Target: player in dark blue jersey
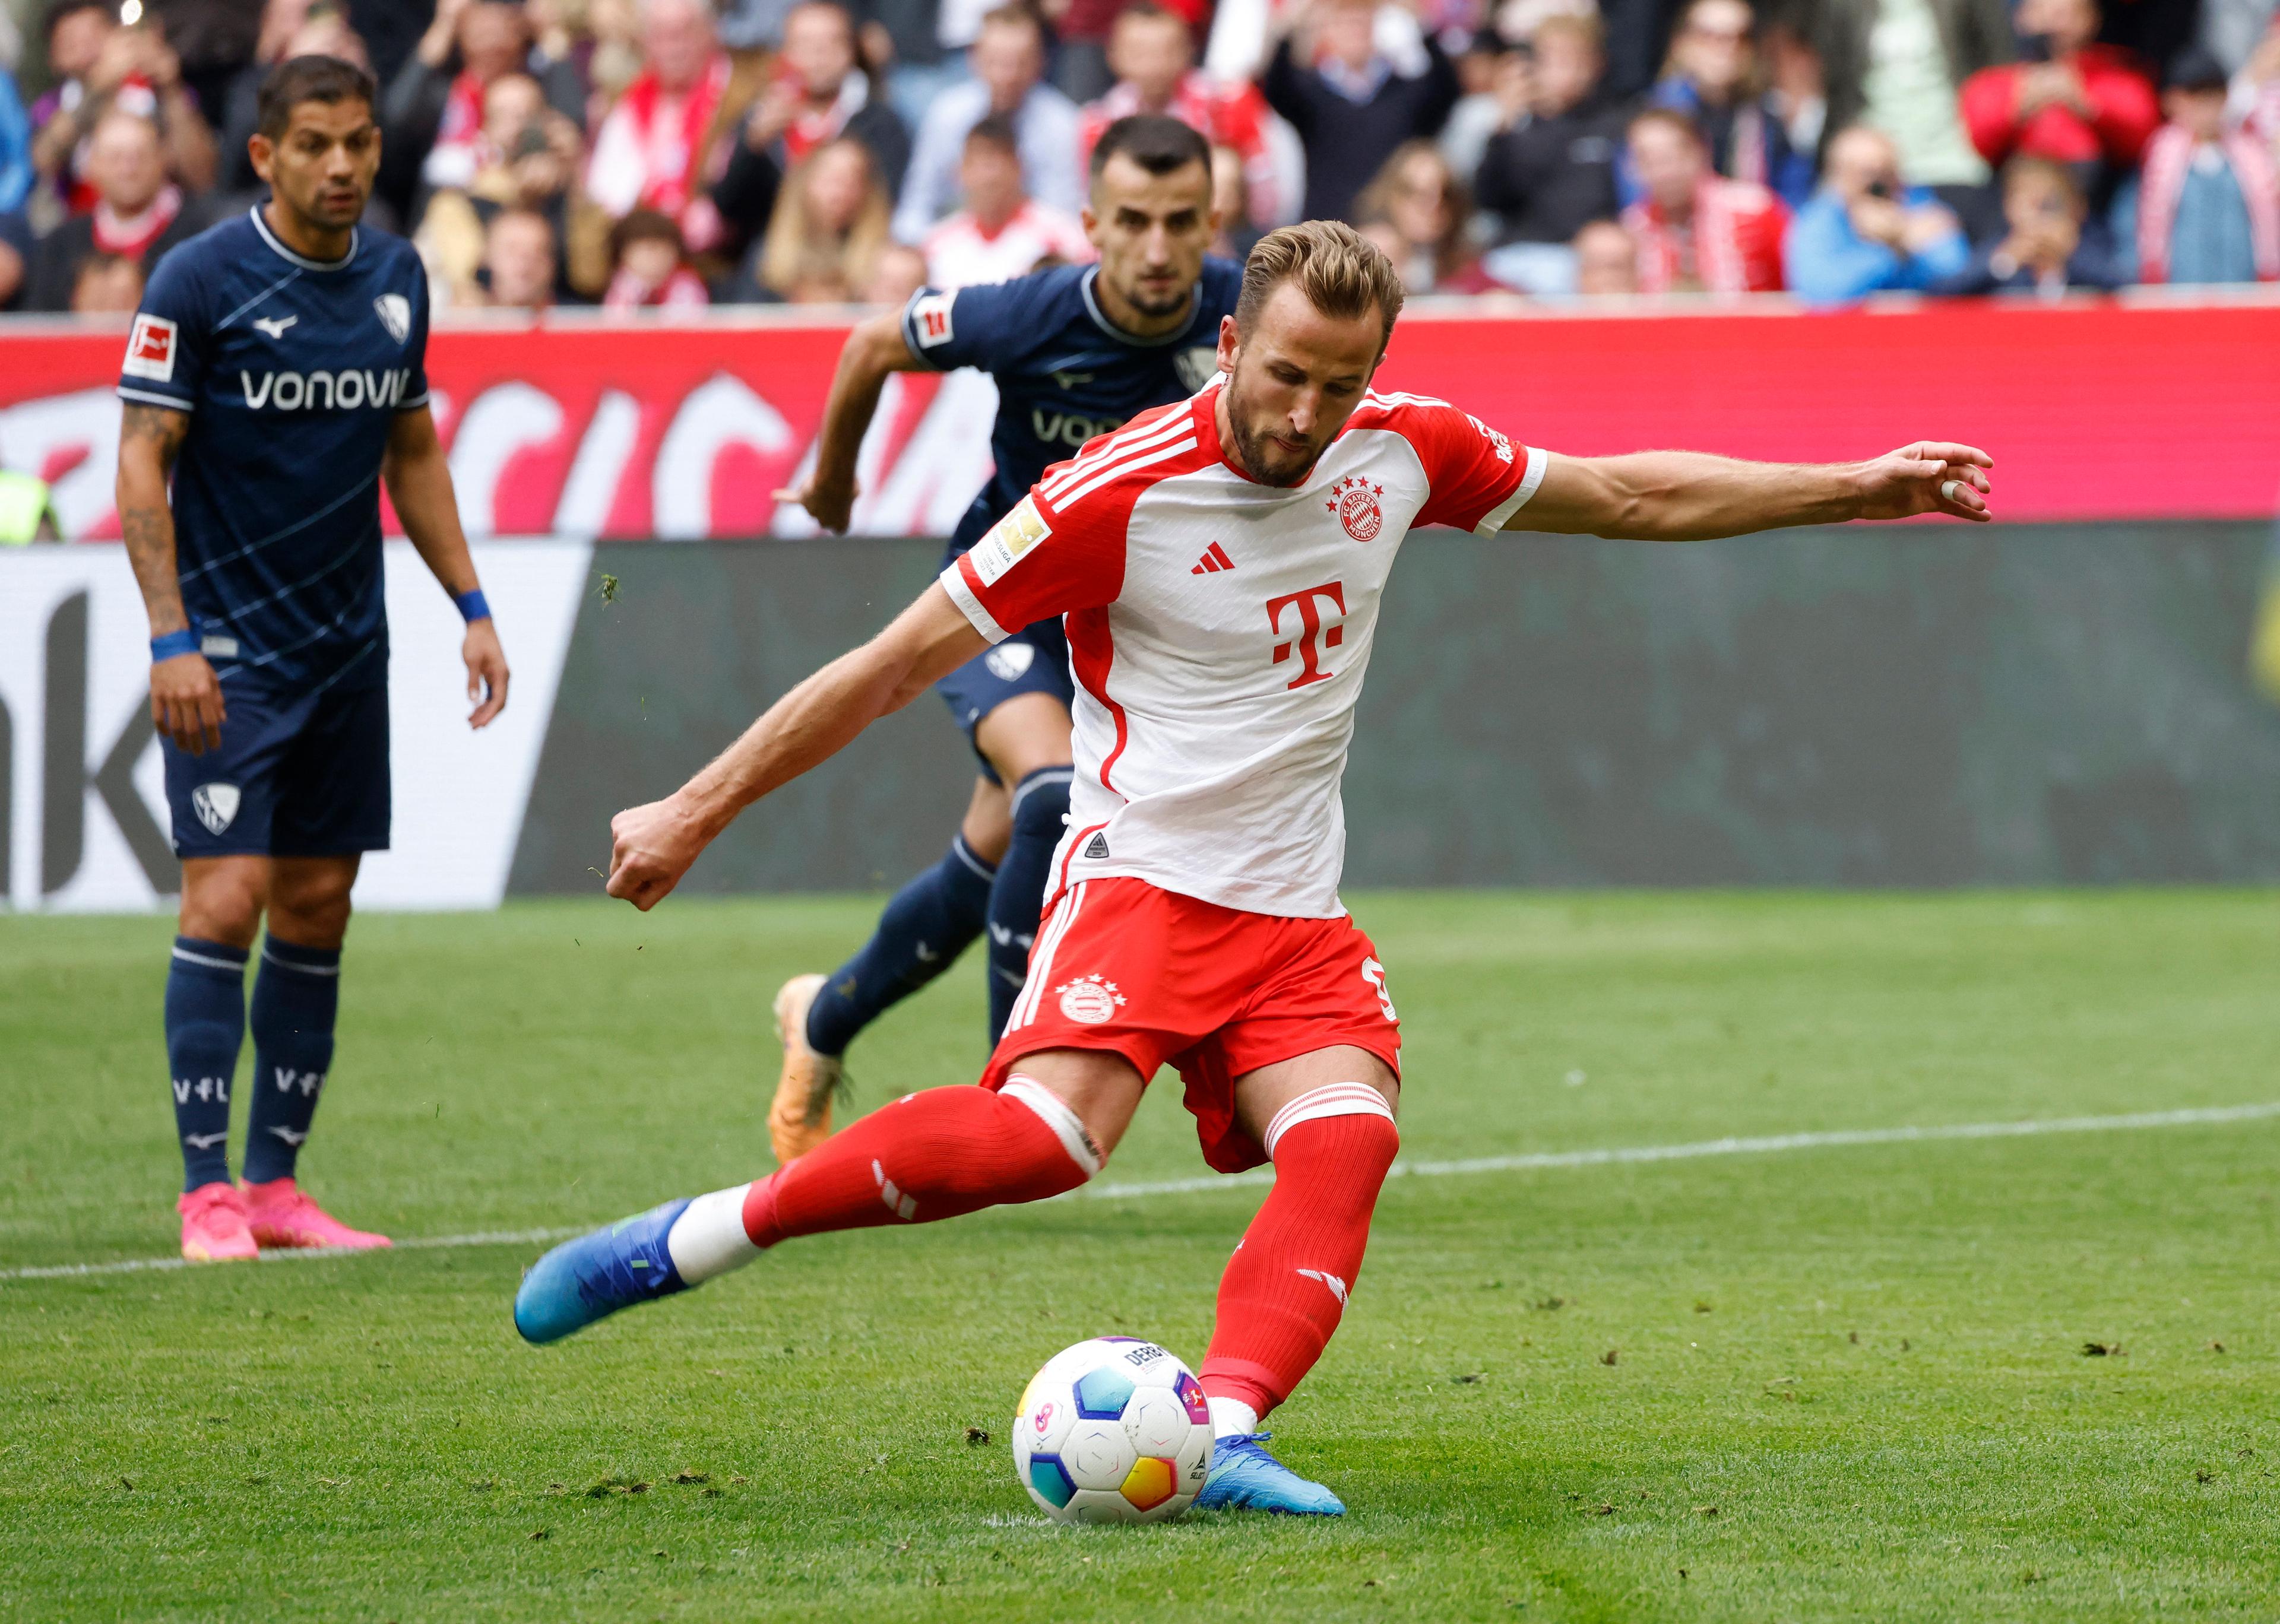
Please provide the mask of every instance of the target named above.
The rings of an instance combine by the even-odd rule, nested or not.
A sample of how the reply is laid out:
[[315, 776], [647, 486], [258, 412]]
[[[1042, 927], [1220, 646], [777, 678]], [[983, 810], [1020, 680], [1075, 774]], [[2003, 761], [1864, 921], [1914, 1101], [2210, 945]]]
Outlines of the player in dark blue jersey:
[[[478, 728], [505, 705], [508, 671], [460, 527], [448, 469], [426, 401], [426, 272], [408, 243], [358, 227], [381, 158], [373, 80], [333, 58], [301, 57], [279, 65], [264, 82], [250, 157], [273, 195], [248, 213], [181, 244], [159, 263], [134, 326], [118, 391], [125, 403], [117, 489], [123, 534], [150, 616], [152, 704], [184, 885], [164, 1009], [172, 1085], [185, 1164], [182, 1253], [196, 1261], [253, 1257], [259, 1246], [385, 1246], [327, 1215], [297, 1187], [294, 1170], [331, 1062], [342, 945], [361, 854], [389, 843], [387, 663], [379, 496], [384, 481], [408, 536], [469, 623], [463, 650]], [[229, 1093], [247, 1021], [243, 974], [265, 912], [269, 924], [251, 1002], [255, 1088], [241, 1187], [228, 1181]]]
[[[995, 377], [1000, 402], [992, 437], [996, 471], [955, 529], [950, 554], [967, 550], [1054, 464], [1144, 410], [1190, 396], [1213, 377], [1220, 321], [1233, 312], [1242, 267], [1205, 255], [1213, 231], [1209, 150], [1201, 135], [1172, 118], [1135, 116], [1111, 124], [1094, 149], [1085, 230], [1101, 255], [1098, 266], [1056, 267], [998, 284], [919, 292], [899, 314], [872, 319], [851, 335], [830, 392], [812, 473], [788, 493], [828, 529], [844, 530], [852, 509], [857, 452], [889, 372], [975, 367]], [[1021, 987], [1069, 798], [1071, 673], [1062, 627], [1055, 620], [1028, 627], [937, 684], [982, 764], [960, 831], [941, 864], [907, 884], [887, 906], [873, 939], [834, 974], [794, 977], [774, 1000], [785, 1063], [769, 1124], [777, 1157], [788, 1161], [827, 1136], [845, 1047], [879, 1012], [933, 979], [987, 927], [993, 1042]]]

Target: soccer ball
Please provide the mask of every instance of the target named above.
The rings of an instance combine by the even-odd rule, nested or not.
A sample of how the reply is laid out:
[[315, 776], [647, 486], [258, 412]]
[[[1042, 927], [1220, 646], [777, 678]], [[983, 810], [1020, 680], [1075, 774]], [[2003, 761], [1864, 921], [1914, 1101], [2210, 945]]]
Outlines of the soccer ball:
[[1205, 1483], [1212, 1456], [1213, 1429], [1202, 1385], [1178, 1358], [1156, 1343], [1118, 1335], [1079, 1343], [1050, 1359], [1026, 1388], [1012, 1430], [1015, 1475], [1040, 1507], [1057, 1522], [1158, 1522], [1175, 1518], [1189, 1508]]

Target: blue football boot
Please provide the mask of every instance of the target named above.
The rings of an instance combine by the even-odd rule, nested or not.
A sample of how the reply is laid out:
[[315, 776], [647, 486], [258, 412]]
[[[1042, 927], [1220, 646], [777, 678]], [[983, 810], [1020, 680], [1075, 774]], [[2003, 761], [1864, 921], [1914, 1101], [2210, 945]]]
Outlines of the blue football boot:
[[682, 1197], [554, 1247], [525, 1274], [515, 1300], [513, 1314], [517, 1329], [528, 1343], [542, 1344], [556, 1341], [621, 1309], [688, 1289], [666, 1246], [669, 1230], [690, 1200]]
[[1326, 1487], [1302, 1478], [1275, 1459], [1263, 1446], [1270, 1433], [1222, 1436], [1214, 1440], [1212, 1464], [1205, 1486], [1193, 1505], [1198, 1509], [1236, 1508], [1290, 1514], [1338, 1516], [1345, 1513], [1344, 1503]]

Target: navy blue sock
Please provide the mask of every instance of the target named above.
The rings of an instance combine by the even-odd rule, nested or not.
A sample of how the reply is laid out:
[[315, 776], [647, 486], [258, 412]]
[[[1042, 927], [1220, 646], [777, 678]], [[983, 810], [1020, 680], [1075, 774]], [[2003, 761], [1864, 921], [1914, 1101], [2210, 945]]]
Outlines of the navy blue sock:
[[251, 999], [250, 1023], [255, 1046], [252, 1100], [243, 1173], [247, 1182], [263, 1182], [294, 1174], [299, 1148], [307, 1137], [333, 1055], [341, 951], [304, 947], [280, 940], [273, 932], [266, 937]]
[[1064, 833], [1073, 769], [1067, 766], [1035, 770], [1016, 784], [1012, 799], [1012, 839], [989, 896], [990, 1031], [992, 1043], [1001, 1035], [1026, 976], [1029, 953], [1037, 930], [1053, 853]]
[[178, 936], [174, 943], [164, 1003], [165, 1023], [173, 1099], [185, 1165], [185, 1192], [229, 1178], [227, 1148], [230, 1112], [229, 1095], [244, 1031], [243, 971], [249, 954], [243, 950], [195, 937]]
[[839, 1057], [859, 1032], [891, 1005], [921, 988], [947, 968], [982, 932], [996, 871], [975, 856], [960, 835], [940, 863], [906, 884], [889, 903], [869, 943], [828, 978], [809, 1010], [807, 1043], [819, 1053]]

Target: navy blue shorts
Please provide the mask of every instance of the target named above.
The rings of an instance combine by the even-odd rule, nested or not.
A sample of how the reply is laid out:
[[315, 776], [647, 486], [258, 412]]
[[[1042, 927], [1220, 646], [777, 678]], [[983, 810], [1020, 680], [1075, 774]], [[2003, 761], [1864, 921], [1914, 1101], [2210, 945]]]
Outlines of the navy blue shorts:
[[[1074, 689], [1063, 622], [1053, 619], [1029, 626], [936, 681], [936, 688], [973, 747], [983, 775], [995, 783], [999, 777], [973, 739], [976, 726], [990, 712], [1013, 697], [1030, 693], [1050, 694], [1067, 708], [1073, 706]], [[979, 498], [955, 533], [945, 562], [967, 550], [994, 521]]]
[[220, 749], [193, 757], [160, 737], [175, 853], [184, 859], [235, 855], [334, 856], [387, 849], [390, 833], [389, 691], [383, 684], [300, 695], [235, 685], [227, 688]]

